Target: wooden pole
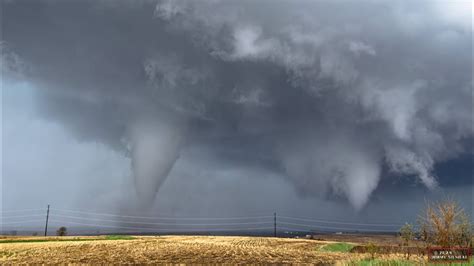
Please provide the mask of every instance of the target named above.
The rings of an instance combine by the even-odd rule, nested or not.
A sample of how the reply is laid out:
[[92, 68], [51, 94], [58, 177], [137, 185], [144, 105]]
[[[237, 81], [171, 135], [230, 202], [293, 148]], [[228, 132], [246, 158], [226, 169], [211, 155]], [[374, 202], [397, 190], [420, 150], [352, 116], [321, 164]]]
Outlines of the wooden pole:
[[46, 220], [45, 229], [44, 236], [47, 236], [48, 225], [49, 215], [49, 210], [50, 206], [48, 203], [47, 211]]
[[276, 211], [274, 214], [274, 237], [278, 236], [276, 234]]

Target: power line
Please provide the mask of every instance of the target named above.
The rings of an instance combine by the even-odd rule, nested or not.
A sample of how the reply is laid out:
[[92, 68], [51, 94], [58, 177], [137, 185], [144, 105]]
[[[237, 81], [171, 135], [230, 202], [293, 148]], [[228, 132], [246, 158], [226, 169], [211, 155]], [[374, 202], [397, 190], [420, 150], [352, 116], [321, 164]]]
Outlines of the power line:
[[235, 220], [252, 219], [256, 219], [271, 218], [274, 216], [257, 216], [235, 217], [162, 217], [142, 216], [138, 216], [122, 215], [107, 213], [88, 212], [82, 211], [72, 210], [58, 209], [52, 208], [50, 209], [56, 211], [69, 212], [94, 215], [109, 216], [128, 218], [147, 219], [152, 219], [161, 220], [159, 219], [168, 220]]
[[316, 222], [322, 223], [337, 224], [353, 225], [368, 226], [381, 226], [392, 227], [396, 227], [403, 226], [400, 224], [393, 224], [373, 223], [358, 223], [346, 222], [342, 222], [326, 220], [309, 219], [305, 218], [301, 218], [285, 216], [277, 216], [280, 218], [286, 219], [303, 221]]
[[298, 226], [310, 228], [317, 228], [330, 229], [346, 231], [363, 231], [382, 232], [394, 232], [391, 230], [377, 230], [373, 229], [357, 228], [349, 228], [335, 227], [327, 226], [311, 225], [295, 223], [279, 222], [279, 224], [288, 225]]
[[22, 212], [40, 211], [44, 211], [44, 209], [22, 209], [18, 210], [2, 210], [1, 213], [7, 213]]
[[43, 217], [45, 215], [41, 214], [37, 214], [35, 215], [27, 215], [11, 216], [3, 216], [0, 218], [5, 219], [20, 218], [36, 217], [40, 217], [39, 216]]
[[169, 232], [186, 232], [201, 231], [205, 232], [210, 231], [241, 231], [262, 230], [266, 230], [274, 228], [272, 227], [264, 227], [244, 228], [234, 228], [226, 229], [228, 228], [223, 228], [215, 229], [217, 228], [207, 229], [200, 228], [188, 229], [171, 229], [155, 228], [147, 227], [149, 228], [139, 227], [130, 227], [118, 226], [104, 225], [96, 224], [82, 223], [70, 221], [53, 220], [49, 220], [52, 222], [59, 223], [69, 223], [86, 226], [98, 227], [115, 228], [119, 228], [135, 230], [147, 230]]
[[23, 223], [38, 222], [42, 222], [45, 220], [36, 219], [38, 220], [29, 220], [23, 221], [7, 222], [1, 222], [0, 224], [4, 225], [5, 224], [19, 224]]
[[[275, 232], [276, 226], [275, 214], [272, 216], [268, 215], [256, 216], [226, 217], [184, 217], [144, 216], [124, 215], [109, 213], [93, 212], [77, 210], [50, 208], [52, 217], [76, 219], [88, 221], [118, 222], [128, 224], [158, 225], [181, 226], [228, 226], [251, 225], [266, 225], [272, 223], [271, 218], [273, 218], [273, 228]], [[366, 223], [346, 222], [331, 220], [315, 219], [286, 216], [278, 216], [279, 220], [279, 224], [318, 228], [322, 228], [338, 230], [365, 231], [374, 231], [381, 232], [390, 230], [380, 230], [376, 229], [337, 227], [323, 225], [309, 224], [307, 223], [317, 223], [346, 225], [358, 227], [400, 227], [402, 224], [374, 223]], [[26, 218], [42, 216], [41, 214], [31, 214], [29, 215], [12, 215], [3, 217], [3, 219]], [[39, 211], [42, 209], [24, 209], [20, 210], [10, 210], [4, 211], [5, 213], [26, 212], [32, 212]], [[187, 220], [192, 223], [182, 223], [160, 222], [160, 220], [184, 221]], [[221, 223], [193, 223], [193, 221], [224, 221]], [[159, 222], [150, 222], [140, 221], [137, 219], [143, 219], [156, 220]], [[86, 217], [72, 216], [75, 214], [84, 214]], [[107, 219], [106, 217], [117, 217], [112, 219]], [[86, 215], [97, 216], [99, 217], [88, 217]], [[305, 223], [292, 222], [294, 221], [301, 221]], [[118, 219], [123, 217], [126, 221]], [[255, 220], [255, 222], [251, 222], [247, 220]], [[21, 221], [13, 223], [23, 223]], [[70, 212], [72, 215], [65, 214]], [[235, 220], [238, 222], [229, 222]], [[100, 216], [106, 216], [103, 218]], [[127, 218], [132, 220], [127, 220]]]
[[[57, 209], [51, 208], [51, 210], [76, 213], [95, 215], [104, 216], [109, 216], [127, 218], [147, 219], [166, 220], [234, 220], [255, 219], [274, 218], [274, 216], [253, 216], [231, 217], [179, 217], [141, 216], [123, 215], [108, 213], [89, 212], [76, 210]], [[305, 218], [285, 216], [277, 216], [280, 218], [294, 220], [314, 222], [320, 223], [335, 224], [339, 224], [361, 226], [375, 226], [398, 227], [403, 225], [401, 224], [396, 224], [374, 223], [366, 223], [344, 222], [332, 220], [322, 220]]]
[[212, 226], [233, 225], [242, 225], [263, 224], [270, 224], [273, 222], [251, 222], [229, 223], [212, 223], [208, 224], [196, 223], [187, 223], [183, 224], [171, 223], [152, 223], [148, 222], [126, 221], [112, 220], [104, 219], [88, 218], [82, 217], [72, 216], [53, 214], [49, 216], [54, 217], [66, 218], [77, 219], [95, 221], [114, 222], [117, 222], [135, 224], [140, 224], [161, 225], [186, 226]]

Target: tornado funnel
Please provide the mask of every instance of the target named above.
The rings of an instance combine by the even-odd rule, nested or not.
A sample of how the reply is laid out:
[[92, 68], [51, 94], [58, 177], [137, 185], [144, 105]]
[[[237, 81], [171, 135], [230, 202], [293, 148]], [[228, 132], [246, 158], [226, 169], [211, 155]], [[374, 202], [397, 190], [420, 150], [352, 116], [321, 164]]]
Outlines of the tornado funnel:
[[182, 131], [178, 124], [167, 121], [157, 121], [149, 119], [136, 121], [131, 128], [131, 150], [132, 168], [136, 192], [139, 200], [142, 205], [151, 206], [160, 187], [167, 177], [179, 155], [180, 145], [182, 137]]

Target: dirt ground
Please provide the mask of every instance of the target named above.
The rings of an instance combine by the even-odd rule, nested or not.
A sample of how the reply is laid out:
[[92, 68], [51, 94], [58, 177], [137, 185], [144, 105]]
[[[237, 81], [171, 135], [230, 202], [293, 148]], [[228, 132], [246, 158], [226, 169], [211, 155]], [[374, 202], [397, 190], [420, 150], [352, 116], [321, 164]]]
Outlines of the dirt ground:
[[[0, 243], [0, 264], [13, 264], [26, 263], [30, 264], [55, 263], [122, 264], [129, 263], [198, 263], [202, 264], [219, 263], [266, 263], [283, 263], [338, 264], [351, 260], [365, 258], [365, 254], [330, 252], [323, 252], [318, 249], [329, 242], [316, 240], [261, 237], [193, 236], [138, 236], [131, 240], [109, 240], [73, 241], [59, 241], [16, 243]], [[37, 237], [32, 239], [45, 239]]]

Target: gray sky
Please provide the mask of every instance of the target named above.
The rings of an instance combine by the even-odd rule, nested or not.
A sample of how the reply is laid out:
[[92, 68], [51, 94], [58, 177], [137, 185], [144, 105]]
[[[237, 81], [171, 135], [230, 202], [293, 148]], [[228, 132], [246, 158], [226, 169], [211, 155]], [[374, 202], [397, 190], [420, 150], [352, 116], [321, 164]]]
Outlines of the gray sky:
[[187, 1], [25, 1], [2, 1], [1, 37], [2, 91], [2, 206], [3, 210], [41, 209], [49, 203], [57, 208], [137, 215], [207, 216], [270, 215], [275, 211], [288, 215], [360, 222], [414, 220], [425, 200], [453, 196], [472, 213], [473, 200], [472, 163], [473, 112], [472, 75], [472, 10], [471, 1]]

